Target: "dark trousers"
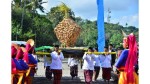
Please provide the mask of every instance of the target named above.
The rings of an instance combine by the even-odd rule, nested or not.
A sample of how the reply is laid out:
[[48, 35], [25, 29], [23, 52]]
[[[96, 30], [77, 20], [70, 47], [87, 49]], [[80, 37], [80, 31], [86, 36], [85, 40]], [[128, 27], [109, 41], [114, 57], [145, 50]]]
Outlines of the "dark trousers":
[[100, 66], [94, 66], [93, 80], [94, 79], [95, 81], [98, 77], [100, 70]]
[[78, 65], [73, 65], [75, 66], [70, 66], [70, 75], [73, 77], [78, 76]]

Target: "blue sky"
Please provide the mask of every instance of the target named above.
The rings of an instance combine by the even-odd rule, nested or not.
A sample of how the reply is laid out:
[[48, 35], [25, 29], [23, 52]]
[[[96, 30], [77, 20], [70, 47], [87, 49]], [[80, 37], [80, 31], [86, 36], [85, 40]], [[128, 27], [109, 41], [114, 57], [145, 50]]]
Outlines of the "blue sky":
[[[104, 20], [106, 23], [107, 19], [107, 11], [109, 7], [111, 11], [111, 12], [110, 16], [111, 14], [110, 22], [113, 23], [118, 23], [119, 21], [120, 25], [126, 26], [125, 25], [127, 22], [128, 24], [128, 26], [132, 26], [139, 27], [139, 23], [138, 20], [139, 16], [138, 12], [139, 8], [138, 9], [139, 5], [138, 0], [104, 0]], [[51, 7], [54, 7], [62, 3], [61, 2], [61, 1], [65, 3], [66, 5], [70, 7], [75, 14], [75, 16], [79, 16], [84, 19], [95, 20], [97, 19], [97, 7], [96, 0], [42, 0], [44, 1], [48, 1], [48, 3], [43, 4], [44, 8], [48, 11], [44, 11], [47, 12], [49, 11]], [[41, 12], [38, 13], [42, 14]]]

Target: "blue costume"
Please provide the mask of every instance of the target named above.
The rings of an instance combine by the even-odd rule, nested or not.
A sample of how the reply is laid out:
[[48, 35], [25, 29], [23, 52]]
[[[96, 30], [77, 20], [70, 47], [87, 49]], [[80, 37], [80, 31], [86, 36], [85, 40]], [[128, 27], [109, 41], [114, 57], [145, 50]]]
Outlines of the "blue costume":
[[123, 50], [120, 56], [115, 65], [117, 68], [124, 67], [125, 67], [125, 65], [128, 55], [129, 50], [128, 49], [124, 49], [126, 50]]
[[29, 68], [27, 64], [27, 63], [24, 62], [24, 60], [20, 59], [18, 61], [22, 67], [24, 69], [22, 70], [27, 70]]
[[15, 63], [17, 71], [18, 70], [25, 70], [23, 68], [17, 60], [18, 59], [13, 58], [14, 63]]

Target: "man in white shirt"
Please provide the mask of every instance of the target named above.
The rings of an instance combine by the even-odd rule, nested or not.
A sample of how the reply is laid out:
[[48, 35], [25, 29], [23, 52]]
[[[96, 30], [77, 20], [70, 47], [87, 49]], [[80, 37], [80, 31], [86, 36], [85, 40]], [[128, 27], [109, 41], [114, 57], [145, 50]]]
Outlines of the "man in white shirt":
[[[100, 55], [95, 55], [94, 67], [93, 80], [94, 81], [96, 81], [98, 77], [100, 70]], [[95, 48], [94, 52], [98, 52], [98, 48]]]
[[62, 75], [62, 61], [64, 58], [63, 53], [59, 51], [59, 45], [55, 45], [55, 49], [53, 50], [56, 50], [51, 53], [52, 61], [51, 66], [50, 66], [54, 76], [54, 80], [53, 84], [60, 84], [60, 82]]
[[[84, 75], [85, 81], [86, 84], [91, 84], [92, 83], [92, 79], [94, 67], [94, 62], [95, 58], [94, 54], [89, 54], [85, 53], [83, 57], [84, 63], [83, 62], [83, 67], [82, 67], [84, 71]], [[91, 47], [89, 47], [88, 50], [88, 52], [93, 52], [93, 48]]]
[[68, 66], [70, 66], [70, 74], [72, 77], [73, 80], [73, 77], [77, 76], [76, 77], [78, 76], [78, 66], [79, 60], [78, 60], [76, 55], [74, 55], [69, 58], [68, 59]]
[[101, 59], [102, 63], [101, 61], [102, 73], [102, 77], [106, 83], [106, 80], [108, 80], [108, 84], [109, 84], [109, 81], [111, 77], [111, 56], [112, 55], [108, 54], [108, 47], [104, 47], [104, 51], [107, 53], [101, 55]]

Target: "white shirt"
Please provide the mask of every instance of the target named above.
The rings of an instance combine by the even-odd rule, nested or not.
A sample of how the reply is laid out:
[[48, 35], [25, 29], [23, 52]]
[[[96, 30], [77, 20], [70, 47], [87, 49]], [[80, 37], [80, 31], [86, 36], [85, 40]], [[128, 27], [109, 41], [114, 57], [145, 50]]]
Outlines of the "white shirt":
[[83, 57], [84, 61], [83, 65], [83, 69], [88, 70], [94, 70], [94, 62], [95, 58], [94, 54], [90, 54], [90, 55], [85, 53]]
[[51, 68], [52, 69], [62, 69], [62, 61], [64, 58], [63, 53], [61, 51], [59, 56], [58, 53], [55, 51], [54, 50], [51, 54], [52, 59]]
[[105, 55], [101, 55], [101, 67], [107, 68], [111, 68], [111, 55], [110, 54], [108, 55], [103, 56]]
[[95, 55], [94, 67], [95, 66], [100, 66], [100, 55]]
[[78, 60], [74, 58], [68, 58], [68, 65], [71, 66], [78, 65]]
[[51, 61], [49, 56], [48, 58], [45, 54], [44, 59], [44, 66], [50, 66], [51, 65]]

